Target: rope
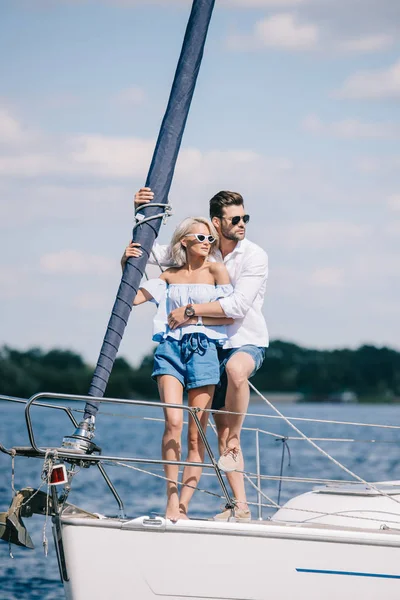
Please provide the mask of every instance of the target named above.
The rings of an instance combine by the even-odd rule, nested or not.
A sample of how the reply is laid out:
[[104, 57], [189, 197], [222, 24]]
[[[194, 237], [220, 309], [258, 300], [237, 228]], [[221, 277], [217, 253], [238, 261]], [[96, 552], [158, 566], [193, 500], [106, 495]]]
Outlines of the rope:
[[11, 449], [11, 484], [12, 496], [14, 497], [16, 496], [15, 483], [15, 461], [16, 453], [15, 449]]
[[[351, 515], [347, 514], [342, 511], [330, 512], [329, 513], [312, 509], [304, 509], [284, 506], [284, 509], [290, 511], [305, 513], [313, 513], [314, 515], [325, 516], [340, 516], [343, 518], [351, 518], [369, 521], [380, 522], [385, 525], [388, 522], [399, 524], [399, 521], [388, 521], [388, 519], [383, 519], [372, 517], [364, 517], [357, 515]], [[263, 492], [257, 488], [257, 487], [244, 472], [245, 477], [254, 488], [267, 500], [272, 504], [261, 503], [261, 507], [271, 507], [279, 509], [283, 507], [278, 505]], [[303, 522], [308, 522], [316, 518], [318, 518], [313, 516]], [[398, 517], [400, 516], [396, 513], [386, 513]], [[373, 511], [369, 510], [368, 512], [376, 512], [381, 514], [381, 511]], [[365, 512], [365, 509], [358, 511], [351, 511], [354, 512]], [[258, 503], [254, 503], [248, 502], [248, 504], [253, 504], [258, 505]]]
[[[393, 445], [399, 445], [399, 441], [395, 440], [360, 439], [352, 438], [311, 437], [307, 439], [315, 441], [322, 441], [338, 443], [342, 442], [349, 443], [367, 443]], [[106, 416], [124, 419], [150, 421], [164, 423], [164, 419], [155, 417], [148, 417], [132, 415], [125, 415], [118, 413], [104, 412], [99, 409], [98, 414]], [[263, 434], [275, 438], [285, 439], [288, 441], [307, 441], [303, 438], [298, 436], [287, 436], [274, 432], [262, 429], [250, 427], [242, 427], [242, 431], [258, 431]], [[356, 425], [397, 429], [397, 426], [377, 425], [372, 425], [364, 423], [357, 423], [334, 421], [324, 421], [325, 423], [338, 424], [343, 424]], [[272, 415], [256, 415], [249, 413], [236, 413], [232, 412], [229, 414], [241, 414], [249, 417], [280, 418]], [[84, 410], [71, 408], [72, 412], [83, 414]], [[211, 428], [216, 433], [215, 425], [210, 421], [207, 426]], [[209, 412], [217, 414], [221, 412], [226, 413], [226, 411], [210, 411], [208, 408], [203, 410]], [[313, 422], [313, 419], [301, 419], [307, 422]], [[182, 421], [184, 426], [188, 424], [187, 421]], [[289, 417], [292, 421], [297, 419]]]
[[117, 461], [113, 462], [109, 461], [102, 461], [102, 463], [111, 466], [116, 465], [124, 467], [149, 475], [151, 475], [159, 479], [161, 479], [167, 482], [176, 484], [182, 487], [188, 487], [194, 490], [222, 499], [225, 497], [215, 493], [201, 488], [170, 479], [166, 477], [147, 470], [124, 463]]
[[157, 257], [153, 249], [151, 251], [151, 255], [152, 255], [159, 268], [162, 274], [164, 271], [164, 270]]
[[[356, 422], [317, 419], [301, 417], [287, 417], [292, 421], [299, 421], [313, 423], [317, 423], [341, 425], [346, 425], [384, 429], [400, 430], [400, 426], [393, 425], [375, 424]], [[286, 417], [282, 417], [278, 415], [268, 415], [257, 413], [245, 413], [230, 411], [221, 411], [209, 409], [204, 409], [204, 412], [208, 412], [212, 414], [225, 414], [240, 415], [250, 417], [269, 419], [286, 419]], [[375, 443], [400, 443], [391, 441], [383, 442], [374, 439], [370, 440], [363, 439], [359, 440], [352, 438], [308, 438], [320, 441], [370, 442]], [[128, 419], [136, 419], [151, 420], [163, 422], [162, 418], [156, 418], [135, 416], [123, 415], [119, 413], [114, 413], [104, 412], [99, 409], [99, 413], [103, 415]], [[257, 429], [262, 433], [276, 437], [286, 437], [276, 433], [267, 431], [262, 429]], [[83, 414], [85, 410], [74, 408], [70, 408], [72, 412]], [[288, 437], [289, 440], [301, 440], [304, 438], [298, 437]], [[255, 431], [257, 428], [242, 428], [242, 430]], [[251, 386], [253, 385], [249, 382]]]
[[[314, 509], [304, 509], [292, 507], [283, 507], [286, 510], [309, 514], [313, 512], [313, 516], [303, 522], [309, 522], [321, 516], [339, 516], [343, 518], [358, 519], [365, 521], [381, 522], [383, 526], [389, 522], [399, 524], [399, 521], [391, 521], [387, 519], [383, 519], [376, 517], [366, 517], [353, 514], [349, 515], [342, 511], [330, 512], [319, 511]], [[223, 500], [225, 498], [220, 495], [201, 488], [170, 480], [164, 476], [150, 471], [121, 462], [115, 462], [103, 461], [103, 463], [111, 466], [116, 465], [128, 468], [157, 478], [169, 482], [177, 483], [181, 487], [185, 486], [198, 491]], [[276, 502], [262, 491], [252, 480], [248, 473], [242, 472], [245, 478], [256, 491], [260, 493], [263, 498], [268, 501], [268, 504], [264, 503], [259, 504], [258, 502], [246, 501], [249, 506], [261, 506], [265, 508], [270, 508], [279, 509], [283, 508], [280, 504]], [[399, 517], [398, 513], [388, 513], [387, 514]], [[370, 511], [368, 512], [376, 512], [381, 514], [381, 511]], [[215, 474], [206, 474], [210, 476], [215, 476]], [[358, 511], [361, 512], [365, 512], [365, 509]], [[236, 502], [241, 501], [236, 499]], [[353, 513], [357, 511], [352, 511]]]
[[289, 447], [287, 443], [287, 438], [282, 438], [284, 439], [278, 439], [275, 441], [281, 441], [282, 443], [282, 452], [280, 470], [279, 483], [278, 494], [278, 498], [277, 502], [279, 506], [280, 500], [282, 484], [283, 469], [284, 465], [284, 461], [285, 447], [287, 448], [289, 457], [288, 467], [290, 467], [290, 464], [291, 456]]
[[273, 410], [293, 429], [306, 441], [325, 457], [356, 480], [377, 492], [378, 494], [386, 497], [399, 504], [400, 504], [400, 501], [386, 493], [357, 475], [338, 461], [309, 438], [287, 418], [268, 400], [264, 397], [262, 393], [258, 391], [253, 384], [249, 381], [249, 386], [254, 390], [256, 394], [264, 400], [272, 410]]
[[47, 557], [48, 553], [48, 541], [46, 533], [47, 526], [50, 509], [49, 507], [50, 495], [50, 489], [51, 473], [54, 462], [57, 458], [57, 451], [51, 450], [47, 450], [46, 452], [42, 470], [41, 477], [44, 484], [47, 483], [46, 506], [45, 521], [43, 529], [43, 540], [42, 542], [45, 556]]

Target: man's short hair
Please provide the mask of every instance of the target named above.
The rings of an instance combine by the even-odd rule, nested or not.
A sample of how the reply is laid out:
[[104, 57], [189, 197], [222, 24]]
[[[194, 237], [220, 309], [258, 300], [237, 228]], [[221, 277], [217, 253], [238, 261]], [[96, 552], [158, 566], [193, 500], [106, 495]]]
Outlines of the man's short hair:
[[222, 215], [223, 208], [234, 205], [238, 206], [242, 206], [244, 203], [242, 195], [238, 193], [229, 191], [220, 191], [211, 199], [209, 204], [210, 210], [210, 218], [217, 217], [221, 217]]

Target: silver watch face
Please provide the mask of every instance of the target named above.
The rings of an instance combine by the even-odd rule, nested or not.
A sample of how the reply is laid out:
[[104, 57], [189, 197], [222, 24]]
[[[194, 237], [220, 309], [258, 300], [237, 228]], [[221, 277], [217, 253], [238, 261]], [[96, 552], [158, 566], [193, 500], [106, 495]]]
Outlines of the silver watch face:
[[195, 311], [193, 307], [186, 307], [185, 311], [185, 315], [188, 317], [193, 317], [195, 315]]

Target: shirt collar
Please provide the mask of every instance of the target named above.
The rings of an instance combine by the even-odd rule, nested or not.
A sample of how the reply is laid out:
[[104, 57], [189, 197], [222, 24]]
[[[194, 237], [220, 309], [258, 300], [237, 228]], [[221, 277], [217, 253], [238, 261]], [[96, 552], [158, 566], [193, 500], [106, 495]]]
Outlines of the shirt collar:
[[215, 254], [215, 258], [216, 257], [218, 261], [224, 262], [226, 259], [231, 257], [236, 254], [242, 254], [245, 250], [245, 248], [248, 242], [247, 241], [245, 237], [243, 240], [238, 241], [237, 245], [235, 247], [232, 252], [225, 256], [225, 259], [222, 258], [222, 254], [220, 250], [218, 249]]
[[244, 238], [243, 240], [239, 240], [237, 244], [231, 254], [236, 253], [243, 253], [245, 249], [245, 246], [247, 242], [248, 241]]
[[247, 244], [246, 239], [245, 239], [238, 241], [238, 242], [232, 252], [225, 256], [225, 260], [227, 260], [229, 258], [233, 257], [237, 254], [242, 254], [245, 250], [246, 242]]

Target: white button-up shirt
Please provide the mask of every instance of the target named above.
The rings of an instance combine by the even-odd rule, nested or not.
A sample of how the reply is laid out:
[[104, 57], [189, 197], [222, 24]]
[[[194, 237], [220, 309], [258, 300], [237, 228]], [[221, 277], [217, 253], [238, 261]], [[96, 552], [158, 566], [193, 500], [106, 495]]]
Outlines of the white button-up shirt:
[[[223, 259], [219, 250], [216, 254], [215, 260], [225, 263], [234, 291], [232, 295], [218, 300], [226, 316], [236, 321], [227, 327], [228, 340], [224, 343], [224, 348], [236, 348], [249, 344], [267, 348], [269, 342], [267, 326], [262, 311], [268, 275], [268, 256], [262, 248], [246, 239], [239, 241], [233, 251]], [[167, 246], [162, 246], [156, 243], [152, 248], [157, 261], [161, 264], [167, 265]], [[155, 263], [150, 257], [149, 263]]]

